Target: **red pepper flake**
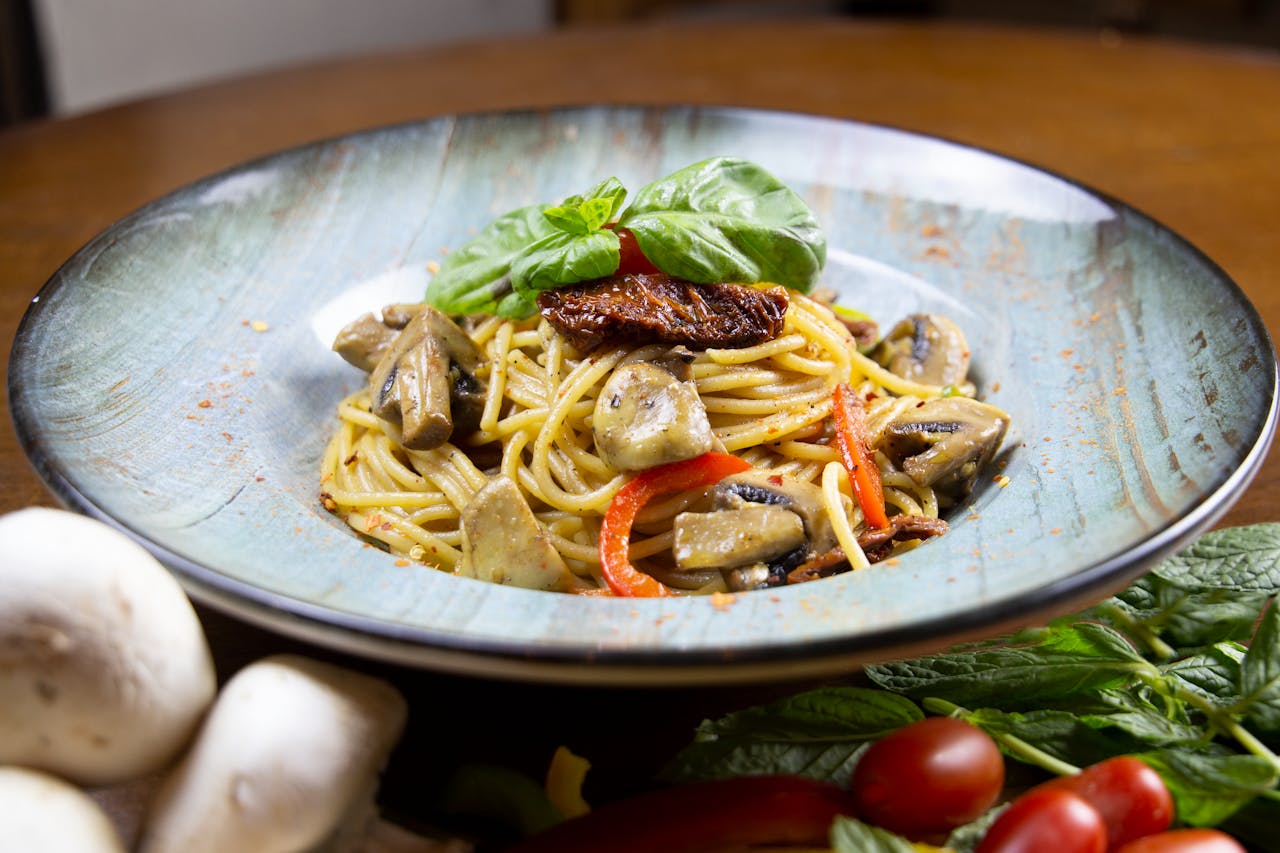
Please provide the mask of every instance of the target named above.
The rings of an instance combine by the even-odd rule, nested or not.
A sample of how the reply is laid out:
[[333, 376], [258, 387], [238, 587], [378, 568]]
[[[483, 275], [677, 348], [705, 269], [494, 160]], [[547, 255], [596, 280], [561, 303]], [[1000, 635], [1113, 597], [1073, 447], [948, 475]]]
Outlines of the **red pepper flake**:
[[406, 559], [397, 559], [394, 564], [399, 567], [407, 567], [410, 565], [410, 561]]
[[711, 594], [711, 602], [713, 607], [722, 612], [727, 611], [737, 600], [736, 594], [717, 592]]
[[338, 505], [330, 493], [321, 491], [320, 495], [320, 499], [323, 506], [330, 512], [336, 512], [338, 508]]
[[199, 408], [208, 408], [212, 407], [213, 403], [208, 399], [203, 399], [197, 403]]
[[222, 432], [221, 435], [229, 442], [233, 440], [233, 436], [227, 432]]
[[1060, 528], [1054, 528], [1049, 531], [1051, 535], [1057, 535], [1061, 533], [1062, 532]]
[[343, 465], [348, 466], [352, 465], [358, 460], [359, 456], [358, 451], [353, 451], [347, 458], [343, 460]]

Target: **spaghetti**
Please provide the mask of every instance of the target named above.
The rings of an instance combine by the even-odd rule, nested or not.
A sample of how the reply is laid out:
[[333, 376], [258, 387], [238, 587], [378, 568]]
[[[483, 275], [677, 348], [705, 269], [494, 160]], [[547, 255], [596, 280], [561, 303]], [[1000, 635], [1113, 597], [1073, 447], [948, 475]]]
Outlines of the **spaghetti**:
[[[462, 321], [462, 328], [481, 355], [474, 377], [486, 387], [477, 427], [426, 451], [403, 446], [397, 427], [377, 415], [367, 386], [338, 404], [339, 425], [324, 454], [321, 473], [322, 503], [358, 532], [405, 559], [455, 573], [475, 574], [464, 558], [467, 535], [463, 520], [477, 494], [500, 475], [513, 483], [535, 517], [540, 537], [552, 546], [569, 573], [557, 588], [578, 592], [608, 589], [601, 568], [600, 527], [615, 495], [635, 473], [615, 470], [600, 452], [593, 434], [593, 412], [612, 372], [631, 363], [660, 361], [672, 348], [663, 344], [605, 344], [583, 354], [543, 318], [514, 320], [482, 315]], [[715, 450], [734, 454], [759, 471], [807, 484], [819, 495], [846, 570], [868, 566], [867, 524], [833, 442], [833, 392], [845, 384], [865, 403], [866, 425], [890, 517], [936, 519], [954, 497], [939, 483], [972, 482], [973, 468], [987, 463], [995, 449], [951, 467], [937, 481], [910, 471], [911, 463], [940, 452], [951, 426], [907, 437], [900, 424], [928, 401], [943, 400], [956, 390], [906, 378], [860, 349], [847, 326], [824, 301], [791, 291], [781, 334], [765, 343], [737, 349], [708, 349], [689, 356], [690, 379], [712, 431]], [[672, 556], [674, 518], [682, 512], [707, 509], [708, 490], [704, 487], [654, 499], [636, 517], [629, 550], [631, 562], [676, 592], [707, 593], [737, 589], [727, 571], [682, 568]], [[898, 531], [899, 536], [875, 539], [873, 560], [917, 546], [924, 537]]]

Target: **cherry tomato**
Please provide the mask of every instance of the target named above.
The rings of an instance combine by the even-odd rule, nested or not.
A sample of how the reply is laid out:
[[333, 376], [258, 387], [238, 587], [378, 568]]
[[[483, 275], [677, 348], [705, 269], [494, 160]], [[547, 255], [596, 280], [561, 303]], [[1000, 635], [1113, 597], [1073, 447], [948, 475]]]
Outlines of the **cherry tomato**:
[[1105, 853], [1107, 842], [1105, 824], [1101, 815], [1080, 796], [1060, 788], [1037, 787], [1015, 799], [990, 827], [976, 848], [977, 853]]
[[615, 229], [620, 241], [620, 262], [616, 274], [620, 275], [633, 274], [655, 274], [661, 271], [643, 254], [634, 235], [628, 229]]
[[1108, 849], [1114, 850], [1135, 839], [1168, 830], [1176, 810], [1170, 792], [1157, 772], [1139, 759], [1129, 756], [1119, 756], [1095, 764], [1072, 776], [1066, 776], [1044, 783], [1044, 787], [1057, 787], [1072, 791], [1084, 799], [1100, 813], [1107, 827]]
[[1133, 841], [1120, 848], [1117, 853], [1245, 853], [1245, 848], [1227, 834], [1215, 829], [1182, 829], [1150, 835]]
[[851, 787], [856, 812], [867, 822], [915, 839], [942, 833], [975, 819], [995, 803], [1004, 784], [1004, 761], [995, 743], [985, 732], [966, 722], [948, 717], [932, 717], [907, 725], [888, 734], [870, 746], [854, 768]]

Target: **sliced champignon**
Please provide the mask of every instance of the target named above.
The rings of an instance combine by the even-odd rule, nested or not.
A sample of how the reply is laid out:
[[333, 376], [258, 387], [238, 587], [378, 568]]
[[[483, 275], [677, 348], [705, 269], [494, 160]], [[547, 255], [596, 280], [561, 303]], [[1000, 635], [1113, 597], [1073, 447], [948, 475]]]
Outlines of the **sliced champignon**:
[[374, 412], [383, 419], [400, 426], [401, 442], [408, 449], [427, 450], [448, 441], [453, 434], [474, 430], [484, 406], [484, 390], [475, 375], [481, 355], [466, 333], [444, 314], [425, 305], [408, 322], [385, 349], [369, 376]]
[[956, 502], [969, 494], [979, 472], [996, 455], [1009, 424], [1009, 416], [998, 407], [965, 397], [956, 396], [931, 399], [897, 416], [885, 426], [880, 441], [880, 447], [890, 459], [920, 485], [933, 487], [943, 497]]
[[0, 767], [0, 848], [26, 853], [125, 853], [125, 846], [105, 812], [86, 794], [66, 781], [42, 772], [20, 767]]
[[398, 303], [384, 306], [380, 320], [371, 313], [362, 315], [339, 331], [332, 348], [349, 363], [366, 372], [371, 372], [402, 329], [424, 309], [424, 303]]
[[822, 553], [836, 546], [837, 542], [826, 509], [822, 490], [811, 483], [780, 474], [757, 470], [750, 470], [723, 479], [712, 489], [712, 506], [716, 509], [735, 509], [754, 504], [774, 505], [788, 509], [797, 514], [803, 522], [808, 549], [812, 553]]
[[164, 768], [189, 740], [214, 696], [216, 681], [211, 655], [197, 615], [174, 577], [145, 549], [107, 524], [66, 511], [30, 507], [0, 517], [0, 762], [42, 769], [81, 785], [108, 785], [132, 780]]
[[490, 582], [533, 589], [566, 591], [575, 585], [575, 579], [542, 528], [516, 484], [507, 476], [498, 476], [477, 492], [461, 513], [461, 527], [463, 534], [463, 558], [458, 568], [458, 574]]
[[144, 821], [138, 850], [142, 853], [225, 853], [230, 850], [278, 853], [316, 849], [335, 838], [361, 833], [377, 814], [374, 798], [379, 773], [404, 726], [407, 706], [400, 693], [385, 681], [326, 663], [290, 655], [276, 655], [243, 668], [225, 685], [190, 751], [162, 783]]
[[969, 365], [970, 353], [963, 333], [957, 325], [946, 317], [936, 314], [916, 314], [907, 317], [895, 325], [873, 352], [874, 358], [892, 373], [914, 382], [937, 386], [960, 386], [965, 382]]
[[677, 565], [683, 570], [696, 570], [710, 568], [732, 568], [769, 560], [794, 550], [805, 542], [805, 530], [800, 516], [781, 506], [755, 505], [736, 509], [707, 512], [684, 512], [675, 516], [673, 528], [674, 532], [673, 554]]
[[592, 429], [596, 446], [604, 461], [616, 471], [636, 471], [667, 463], [693, 458], [712, 450], [714, 438], [706, 412], [694, 385], [680, 381], [663, 368], [647, 362], [633, 362], [617, 367], [605, 383], [594, 407]]

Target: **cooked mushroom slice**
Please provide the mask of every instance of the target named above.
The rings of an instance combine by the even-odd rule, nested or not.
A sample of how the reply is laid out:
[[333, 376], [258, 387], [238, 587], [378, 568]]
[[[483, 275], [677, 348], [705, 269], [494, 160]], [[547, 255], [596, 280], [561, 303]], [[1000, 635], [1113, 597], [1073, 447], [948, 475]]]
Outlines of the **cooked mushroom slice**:
[[617, 367], [605, 383], [594, 407], [592, 426], [596, 446], [605, 462], [616, 471], [632, 471], [646, 469], [661, 464], [693, 458], [712, 450], [714, 439], [706, 412], [694, 386], [680, 381], [662, 368], [648, 362], [634, 362]]
[[782, 506], [753, 505], [740, 508], [702, 513], [684, 512], [675, 516], [673, 554], [677, 564], [683, 571], [710, 568], [731, 568], [769, 560], [792, 551], [805, 543], [804, 525], [799, 515]]
[[969, 349], [963, 333], [957, 325], [946, 317], [936, 314], [916, 314], [899, 321], [874, 350], [874, 358], [891, 372], [908, 380], [934, 386], [961, 385], [965, 380], [969, 365]]
[[932, 399], [906, 411], [889, 422], [883, 430], [880, 446], [889, 458], [919, 484], [933, 487], [941, 497], [957, 500], [969, 495], [979, 471], [995, 456], [1007, 429], [1010, 419], [1004, 411], [992, 405], [959, 396]]
[[384, 306], [381, 321], [370, 312], [362, 315], [339, 331], [332, 348], [349, 363], [367, 372], [371, 372], [402, 329], [425, 308], [423, 303], [397, 303]]
[[379, 417], [401, 426], [401, 442], [407, 449], [424, 450], [439, 446], [455, 433], [473, 430], [478, 423], [484, 400], [483, 388], [474, 376], [481, 355], [465, 332], [439, 310], [426, 306], [410, 320], [386, 349], [370, 375], [374, 411]]
[[755, 504], [773, 505], [789, 509], [802, 519], [810, 552], [822, 553], [836, 546], [837, 542], [826, 509], [821, 489], [814, 485], [788, 476], [759, 470], [751, 470], [725, 478], [712, 490], [712, 506], [716, 509], [733, 509]]
[[463, 558], [457, 571], [461, 575], [496, 583], [532, 589], [567, 590], [575, 584], [575, 579], [543, 530], [516, 484], [507, 476], [498, 476], [478, 491], [461, 513], [461, 526], [463, 534]]

